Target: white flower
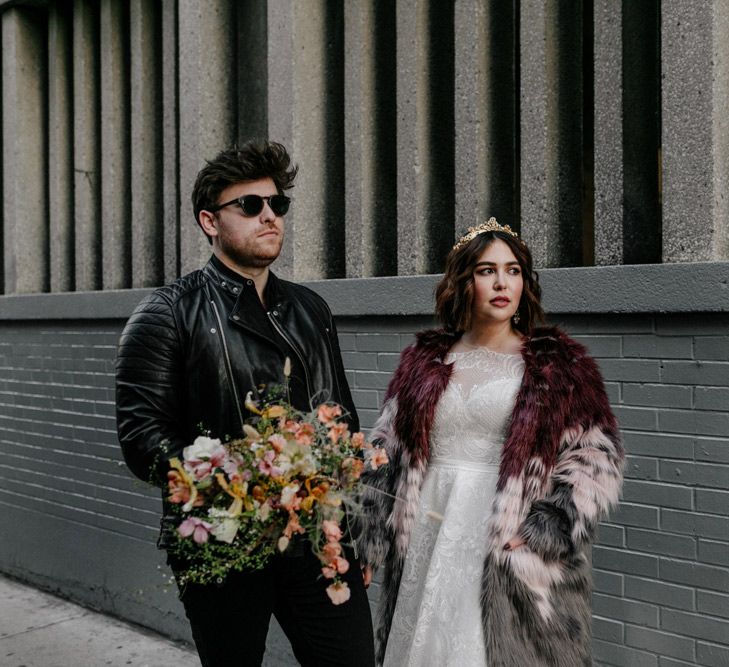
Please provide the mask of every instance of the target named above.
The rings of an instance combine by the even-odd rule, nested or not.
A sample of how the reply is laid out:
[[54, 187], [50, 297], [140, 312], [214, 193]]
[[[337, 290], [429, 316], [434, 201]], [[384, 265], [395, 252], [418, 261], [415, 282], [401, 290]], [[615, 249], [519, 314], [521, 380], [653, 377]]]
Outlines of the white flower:
[[233, 542], [236, 536], [239, 526], [237, 519], [228, 518], [222, 520], [218, 523], [214, 524], [211, 532], [218, 540], [229, 544]]
[[283, 536], [279, 538], [277, 545], [278, 549], [282, 552], [285, 551], [289, 544], [289, 540], [290, 539], [285, 536]]
[[199, 460], [203, 458], [211, 459], [218, 451], [221, 446], [221, 441], [218, 439], [214, 439], [204, 436], [198, 436], [192, 445], [183, 449], [183, 456], [185, 460]]
[[289, 509], [292, 505], [295, 497], [300, 488], [298, 484], [294, 483], [295, 484], [290, 484], [283, 488], [281, 493], [280, 502], [283, 507]]
[[263, 521], [267, 520], [271, 512], [271, 506], [269, 502], [261, 504], [256, 501], [253, 502], [256, 504], [256, 515], [259, 520]]

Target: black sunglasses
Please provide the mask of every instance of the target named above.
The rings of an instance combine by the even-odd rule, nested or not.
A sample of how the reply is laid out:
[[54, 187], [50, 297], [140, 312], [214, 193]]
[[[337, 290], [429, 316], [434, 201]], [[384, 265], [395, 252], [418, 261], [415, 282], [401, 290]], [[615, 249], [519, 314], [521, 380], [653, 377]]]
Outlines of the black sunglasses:
[[288, 212], [291, 200], [289, 197], [279, 194], [268, 196], [262, 196], [255, 194], [248, 194], [222, 204], [216, 205], [207, 209], [209, 212], [215, 212], [224, 207], [237, 203], [240, 207], [244, 216], [248, 217], [252, 217], [260, 214], [264, 206], [265, 200], [274, 214], [278, 217], [285, 215]]

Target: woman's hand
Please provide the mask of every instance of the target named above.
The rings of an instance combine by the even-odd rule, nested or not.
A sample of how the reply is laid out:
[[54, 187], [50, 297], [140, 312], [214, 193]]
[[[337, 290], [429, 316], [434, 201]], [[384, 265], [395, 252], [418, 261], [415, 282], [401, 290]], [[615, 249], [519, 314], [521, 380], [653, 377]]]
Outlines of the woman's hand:
[[508, 551], [516, 549], [527, 543], [519, 536], [515, 536], [508, 541], [503, 547], [505, 551]]
[[367, 589], [371, 583], [373, 574], [372, 567], [369, 565], [362, 565], [361, 567], [364, 584]]

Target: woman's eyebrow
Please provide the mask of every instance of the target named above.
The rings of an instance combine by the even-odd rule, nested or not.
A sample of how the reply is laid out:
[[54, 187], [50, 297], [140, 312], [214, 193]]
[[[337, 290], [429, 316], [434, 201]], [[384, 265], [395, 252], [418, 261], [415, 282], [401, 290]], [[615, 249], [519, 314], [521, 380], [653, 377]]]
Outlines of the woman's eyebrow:
[[[482, 262], [478, 262], [475, 266], [475, 267], [484, 266], [497, 266], [497, 262], [483, 261]], [[516, 261], [511, 261], [504, 263], [505, 266], [509, 266], [514, 265], [518, 266], [520, 262]]]

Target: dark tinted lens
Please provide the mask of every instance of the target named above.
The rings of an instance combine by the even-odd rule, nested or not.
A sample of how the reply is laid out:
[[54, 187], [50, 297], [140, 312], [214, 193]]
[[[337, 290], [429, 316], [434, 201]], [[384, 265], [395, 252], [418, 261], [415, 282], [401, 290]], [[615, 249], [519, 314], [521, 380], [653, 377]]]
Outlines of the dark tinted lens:
[[288, 211], [290, 203], [290, 198], [284, 195], [274, 195], [269, 198], [269, 205], [271, 209], [276, 216], [281, 216], [285, 215]]
[[261, 196], [254, 194], [250, 194], [239, 198], [239, 202], [244, 215], [248, 217], [258, 215], [262, 210], [264, 201]]

